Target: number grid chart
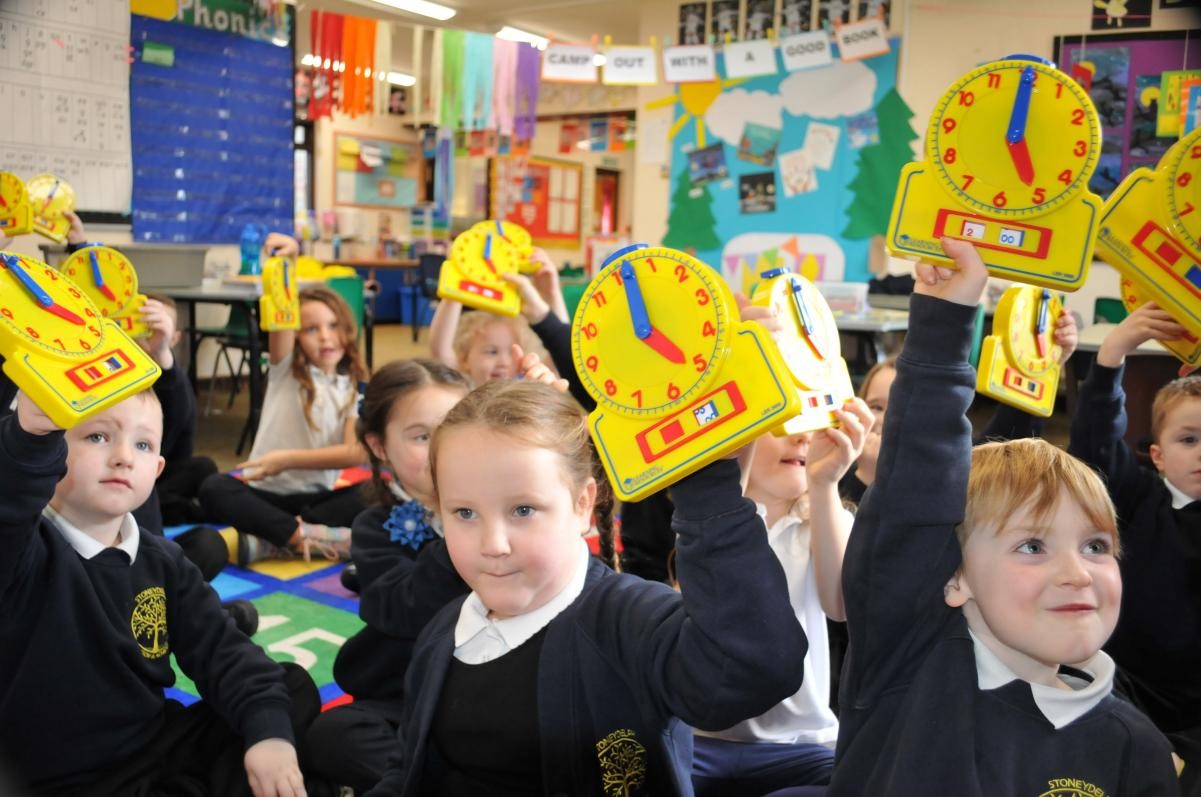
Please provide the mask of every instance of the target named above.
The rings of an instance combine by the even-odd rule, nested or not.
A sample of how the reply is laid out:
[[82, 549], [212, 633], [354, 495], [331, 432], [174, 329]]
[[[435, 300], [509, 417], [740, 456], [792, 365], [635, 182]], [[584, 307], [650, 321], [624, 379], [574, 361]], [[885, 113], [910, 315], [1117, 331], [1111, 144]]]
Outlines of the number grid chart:
[[37, 173], [50, 172], [62, 177], [77, 189], [82, 210], [127, 213], [130, 207], [132, 171], [129, 117], [129, 68], [127, 50], [130, 28], [129, 0], [9, 0], [0, 5], [0, 104], [17, 123], [0, 126], [0, 167], [27, 179]]

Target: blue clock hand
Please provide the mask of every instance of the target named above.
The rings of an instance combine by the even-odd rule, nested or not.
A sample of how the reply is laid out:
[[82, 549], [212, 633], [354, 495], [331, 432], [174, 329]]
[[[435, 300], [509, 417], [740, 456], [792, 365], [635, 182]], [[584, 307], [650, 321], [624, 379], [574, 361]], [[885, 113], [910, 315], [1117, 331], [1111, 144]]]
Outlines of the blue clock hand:
[[115, 301], [116, 298], [111, 289], [105, 284], [99, 264], [97, 254], [95, 249], [89, 249], [89, 257], [94, 281], [98, 289], [104, 296], [110, 300]]
[[631, 263], [627, 260], [622, 265], [620, 269], [625, 294], [635, 333], [638, 338], [645, 339], [649, 337], [652, 330], [644, 299], [638, 283], [636, 273]]
[[12, 255], [0, 254], [5, 266], [14, 273], [22, 284], [34, 297], [40, 307], [76, 325], [83, 325], [85, 321], [76, 314], [57, 304], [54, 300], [22, 267], [18, 258]]
[[1032, 91], [1036, 74], [1032, 66], [1028, 66], [1023, 69], [1014, 101], [1006, 135], [1006, 143], [1018, 174], [1023, 183], [1030, 185], [1034, 179], [1034, 171], [1026, 141], [1026, 130]]
[[1041, 357], [1046, 355], [1046, 345], [1045, 334], [1047, 327], [1048, 317], [1048, 309], [1050, 297], [1050, 291], [1044, 287], [1041, 293], [1039, 310], [1038, 311], [1036, 325], [1036, 343]]

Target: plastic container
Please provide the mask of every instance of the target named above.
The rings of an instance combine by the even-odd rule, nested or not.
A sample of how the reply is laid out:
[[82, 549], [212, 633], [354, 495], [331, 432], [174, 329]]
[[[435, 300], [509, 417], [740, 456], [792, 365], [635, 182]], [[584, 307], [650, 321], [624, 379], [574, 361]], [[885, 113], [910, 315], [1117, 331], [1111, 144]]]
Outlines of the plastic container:
[[256, 276], [261, 274], [261, 268], [260, 253], [267, 234], [266, 226], [260, 223], [247, 223], [242, 232], [240, 247], [241, 256], [240, 275], [247, 275]]

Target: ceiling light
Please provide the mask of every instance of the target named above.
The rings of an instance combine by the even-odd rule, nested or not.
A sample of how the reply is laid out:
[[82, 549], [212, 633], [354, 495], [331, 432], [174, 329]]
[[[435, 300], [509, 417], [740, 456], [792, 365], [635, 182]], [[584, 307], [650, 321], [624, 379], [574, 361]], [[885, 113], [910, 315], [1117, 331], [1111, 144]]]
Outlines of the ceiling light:
[[426, 0], [372, 0], [378, 4], [442, 21], [448, 20], [456, 15], [456, 10], [446, 6]]
[[391, 71], [387, 73], [387, 79], [390, 84], [402, 86], [412, 86], [416, 84], [416, 79], [414, 75]]
[[504, 26], [500, 31], [495, 34], [497, 38], [512, 41], [528, 43], [532, 45], [538, 49], [543, 50], [548, 46], [549, 42], [548, 38], [520, 29], [509, 26]]

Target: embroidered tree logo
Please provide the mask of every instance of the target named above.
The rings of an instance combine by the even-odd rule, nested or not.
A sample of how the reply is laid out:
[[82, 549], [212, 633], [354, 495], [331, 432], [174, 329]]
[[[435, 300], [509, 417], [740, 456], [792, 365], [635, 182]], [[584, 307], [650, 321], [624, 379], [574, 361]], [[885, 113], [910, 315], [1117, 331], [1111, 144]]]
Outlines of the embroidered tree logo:
[[168, 653], [167, 626], [167, 611], [164, 588], [160, 587], [151, 587], [140, 592], [136, 597], [130, 623], [131, 630], [143, 656], [150, 659], [158, 658]]
[[637, 740], [633, 731], [628, 729], [622, 729], [613, 732], [597, 743], [597, 753], [602, 773], [602, 785], [606, 797], [629, 797], [632, 790], [644, 784], [646, 772], [646, 750]]

